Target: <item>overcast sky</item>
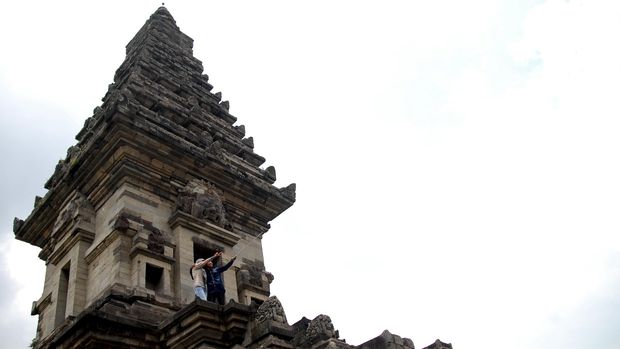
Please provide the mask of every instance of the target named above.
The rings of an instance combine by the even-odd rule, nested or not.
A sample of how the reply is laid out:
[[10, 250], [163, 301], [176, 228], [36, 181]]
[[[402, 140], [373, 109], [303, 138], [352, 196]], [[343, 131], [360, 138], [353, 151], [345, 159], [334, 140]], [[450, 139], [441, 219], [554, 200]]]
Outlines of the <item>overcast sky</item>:
[[[297, 203], [274, 221], [264, 240], [266, 268], [276, 275], [271, 291], [281, 300], [290, 323], [323, 313], [329, 315], [343, 339], [358, 345], [387, 329], [414, 342], [419, 349], [439, 338], [459, 348], [542, 349], [568, 347], [575, 349], [620, 349], [620, 43], [620, 1], [453, 0], [412, 1], [166, 1], [181, 30], [194, 39], [194, 55], [203, 62], [211, 83], [231, 102], [231, 112], [254, 138], [256, 152], [276, 167], [279, 188], [297, 182]], [[44, 263], [37, 258], [38, 249], [13, 239], [12, 217], [28, 217], [36, 195], [44, 196], [43, 185], [105, 93], [117, 67], [123, 62], [126, 44], [161, 3], [154, 1], [104, 1], [4, 1], [0, 33], [0, 156], [5, 160], [0, 173], [0, 298], [0, 332], [5, 348], [25, 348], [35, 335], [36, 317], [29, 316], [31, 303], [43, 294]]]

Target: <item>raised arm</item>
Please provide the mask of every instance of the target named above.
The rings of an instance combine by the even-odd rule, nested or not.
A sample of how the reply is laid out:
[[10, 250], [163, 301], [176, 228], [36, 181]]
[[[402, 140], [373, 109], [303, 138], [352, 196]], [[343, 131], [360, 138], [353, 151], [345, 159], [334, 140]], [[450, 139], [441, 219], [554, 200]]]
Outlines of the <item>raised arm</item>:
[[217, 252], [212, 256], [206, 259], [205, 259], [201, 262], [197, 263], [192, 266], [195, 268], [202, 268], [207, 265], [207, 263], [223, 255], [221, 251], [219, 252]]
[[229, 268], [231, 267], [235, 260], [236, 260], [237, 256], [234, 256], [230, 261], [223, 266], [218, 268], [220, 272], [224, 272], [225, 271]]

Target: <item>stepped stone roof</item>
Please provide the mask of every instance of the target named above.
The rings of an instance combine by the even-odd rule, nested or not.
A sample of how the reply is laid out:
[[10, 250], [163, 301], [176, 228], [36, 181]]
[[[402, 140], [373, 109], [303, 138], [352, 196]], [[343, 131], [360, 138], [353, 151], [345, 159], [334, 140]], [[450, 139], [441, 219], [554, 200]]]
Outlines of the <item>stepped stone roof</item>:
[[[132, 142], [136, 143], [135, 149], [149, 153], [152, 158], [160, 157], [176, 170], [171, 173], [159, 173], [151, 176], [170, 183], [170, 194], [161, 189], [159, 194], [174, 201], [175, 189], [182, 187], [189, 177], [209, 180], [221, 188], [234, 187], [236, 198], [230, 198], [232, 205], [243, 200], [255, 200], [247, 204], [239, 205], [258, 219], [253, 234], [257, 235], [269, 229], [269, 222], [295, 202], [295, 183], [281, 188], [275, 187], [276, 173], [274, 167], [260, 168], [266, 159], [253, 151], [254, 142], [252, 137], [245, 137], [245, 126], [235, 124], [237, 120], [229, 111], [229, 102], [222, 100], [221, 93], [213, 93], [208, 75], [203, 74], [203, 63], [192, 55], [193, 40], [182, 32], [167, 9], [162, 6], [156, 10], [126, 47], [126, 58], [116, 72], [101, 105], [97, 107], [76, 136], [78, 143], [68, 149], [66, 158], [58, 163], [53, 174], [45, 184], [48, 193], [42, 198], [36, 197], [34, 210], [26, 220], [14, 219], [14, 231], [17, 238], [42, 248], [48, 240], [52, 226], [64, 199], [74, 190], [85, 192], [95, 207], [106, 198], [105, 193], [95, 190], [100, 183], [92, 183], [99, 172], [100, 182], [111, 174], [101, 175], [102, 171], [114, 172], [114, 168], [105, 168], [106, 160], [113, 155], [113, 150]], [[249, 215], [241, 211], [237, 216]], [[143, 172], [134, 165], [136, 172]], [[124, 139], [117, 134], [124, 133]]]
[[[127, 183], [156, 196], [171, 210], [200, 190], [213, 192], [211, 198], [220, 209], [224, 197], [230, 229], [258, 237], [269, 229], [269, 222], [295, 203], [295, 183], [279, 188], [274, 185], [276, 177], [274, 167], [260, 168], [266, 159], [253, 152], [253, 139], [245, 136], [245, 126], [235, 124], [237, 119], [229, 113], [229, 103], [221, 100], [221, 93], [214, 93], [200, 61], [193, 56], [191, 38], [182, 33], [165, 7], [156, 10], [126, 47], [126, 59], [118, 69], [101, 105], [96, 108], [76, 137], [78, 143], [68, 149], [66, 158], [60, 161], [45, 186], [48, 191], [44, 198], [35, 198], [35, 207], [27, 220], [14, 219], [14, 231], [17, 238], [42, 248], [41, 259], [49, 257], [61, 226], [70, 220], [93, 216], [123, 184]], [[196, 299], [188, 304], [165, 302], [143, 289], [116, 283], [104, 289], [89, 306], [73, 316], [62, 316], [51, 332], [34, 344], [34, 348], [138, 348], [329, 349], [415, 349], [413, 340], [386, 332], [360, 345], [350, 345], [341, 337], [328, 315], [319, 315], [312, 319], [303, 318], [290, 326], [279, 299], [272, 296], [260, 303], [241, 304], [231, 299], [225, 306]], [[148, 240], [131, 239], [143, 244], [153, 243], [155, 247], [146, 249], [148, 255], [162, 254], [154, 248], [165, 249], [160, 231], [139, 217], [129, 217], [135, 222], [151, 228]], [[103, 222], [120, 231], [127, 230], [128, 219], [120, 212], [114, 220]], [[33, 316], [54, 301], [51, 292], [33, 306]], [[429, 349], [449, 349], [453, 346], [437, 340]], [[247, 269], [260, 267], [248, 265], [245, 270], [239, 269], [239, 279], [252, 272]], [[56, 249], [58, 256], [66, 252], [60, 245]], [[165, 255], [158, 259], [170, 262]]]

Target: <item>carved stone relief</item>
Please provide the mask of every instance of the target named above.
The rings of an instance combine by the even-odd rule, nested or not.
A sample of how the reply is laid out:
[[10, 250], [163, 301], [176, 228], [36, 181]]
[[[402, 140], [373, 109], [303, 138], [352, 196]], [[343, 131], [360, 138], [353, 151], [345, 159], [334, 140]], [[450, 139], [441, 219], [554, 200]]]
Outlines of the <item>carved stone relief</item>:
[[333, 325], [330, 317], [326, 315], [319, 315], [314, 319], [312, 320], [308, 326], [305, 337], [307, 341], [311, 342], [317, 339], [338, 338], [339, 334], [335, 329]]
[[223, 202], [223, 192], [210, 183], [200, 180], [192, 180], [183, 188], [179, 190], [179, 194], [177, 200], [177, 209], [181, 211], [189, 214], [199, 219], [205, 220], [214, 223], [219, 226], [230, 230], [232, 228], [226, 217], [226, 211]]
[[268, 290], [268, 285], [273, 281], [274, 277], [271, 273], [265, 270], [264, 264], [260, 261], [256, 261], [244, 259], [242, 264], [238, 272], [238, 279], [240, 284], [245, 284], [254, 286], [258, 288]]
[[166, 239], [162, 232], [155, 228], [153, 228], [153, 230], [148, 236], [148, 242], [147, 246], [148, 250], [153, 251], [153, 252], [163, 254], [164, 252], [164, 244], [166, 241]]
[[255, 318], [258, 323], [269, 321], [274, 321], [285, 324], [288, 324], [284, 310], [282, 306], [276, 296], [270, 297], [260, 305], [257, 311]]
[[73, 219], [78, 218], [84, 221], [88, 222], [92, 222], [93, 218], [92, 215], [94, 214], [92, 206], [86, 197], [81, 192], [77, 192], [75, 196], [64, 208], [59, 215], [54, 225], [53, 231], [57, 231], [59, 229], [67, 222]]

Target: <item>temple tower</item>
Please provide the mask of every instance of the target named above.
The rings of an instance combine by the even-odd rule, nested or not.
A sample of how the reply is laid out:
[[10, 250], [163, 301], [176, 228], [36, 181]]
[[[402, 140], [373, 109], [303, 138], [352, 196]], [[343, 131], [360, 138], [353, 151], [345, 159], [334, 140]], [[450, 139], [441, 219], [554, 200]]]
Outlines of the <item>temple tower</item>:
[[[270, 227], [269, 222], [295, 203], [295, 183], [279, 188], [275, 186], [276, 174], [272, 165], [263, 169], [264, 158], [253, 151], [253, 138], [245, 136], [245, 130], [229, 112], [229, 103], [213, 92], [200, 61], [192, 56], [193, 40], [181, 32], [167, 9], [161, 6], [148, 20], [126, 47], [126, 58], [115, 74], [114, 81], [77, 136], [77, 143], [68, 149], [66, 158], [60, 161], [44, 187], [49, 190], [43, 198], [36, 197], [34, 210], [24, 221], [15, 217], [14, 230], [16, 238], [42, 248], [39, 256], [46, 264], [45, 284], [41, 298], [33, 303], [32, 314], [40, 316], [34, 348], [271, 348], [414, 349], [413, 341], [387, 332], [359, 346], [353, 346], [340, 339], [329, 317], [322, 314], [311, 320], [303, 318], [291, 326], [278, 299], [270, 295], [271, 274], [265, 271], [261, 239]], [[212, 255], [216, 251], [223, 251], [226, 259], [238, 254], [235, 266], [224, 273], [227, 302], [224, 306], [195, 298], [189, 270], [195, 259]]]
[[96, 107], [77, 136], [77, 144], [71, 147], [46, 184], [47, 194], [42, 198], [37, 198], [34, 210], [26, 220], [15, 219], [14, 231], [17, 238], [42, 248], [39, 258], [46, 262], [46, 275], [43, 296], [33, 305], [33, 313], [39, 315], [38, 338], [45, 339], [66, 322], [111, 293], [145, 297], [161, 307], [175, 309], [194, 301], [192, 281], [188, 271], [196, 258], [209, 256], [216, 250], [224, 251], [224, 257], [239, 254], [238, 262], [224, 274], [227, 298], [242, 304], [265, 301], [269, 295], [270, 274], [264, 272], [261, 237], [269, 228], [269, 222], [295, 202], [295, 184], [280, 189], [273, 185], [276, 178], [274, 167], [260, 168], [265, 159], [253, 151], [253, 139], [245, 136], [244, 125], [235, 125], [237, 119], [229, 113], [229, 102], [221, 100], [221, 93], [213, 93], [200, 61], [192, 56], [193, 40], [181, 32], [169, 12], [162, 6], [148, 20], [126, 47], [126, 58], [117, 71], [100, 107]]

